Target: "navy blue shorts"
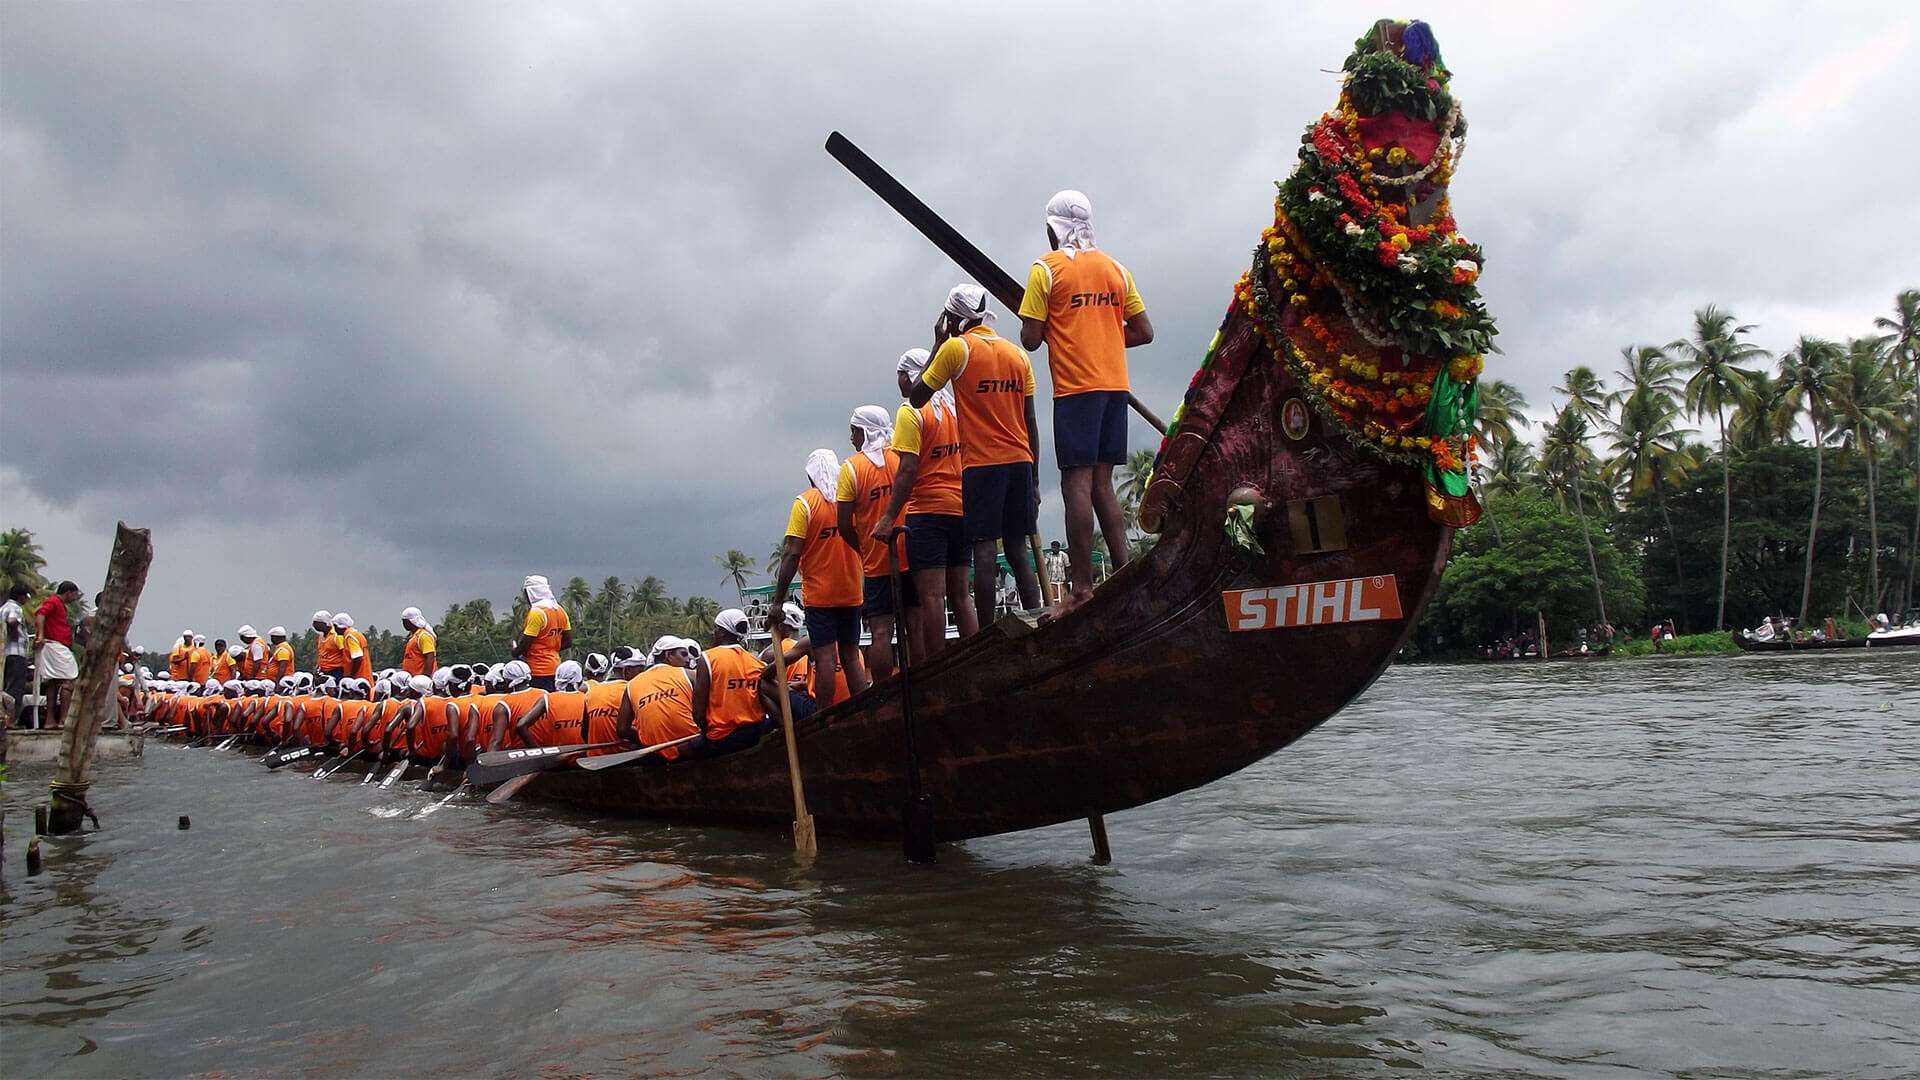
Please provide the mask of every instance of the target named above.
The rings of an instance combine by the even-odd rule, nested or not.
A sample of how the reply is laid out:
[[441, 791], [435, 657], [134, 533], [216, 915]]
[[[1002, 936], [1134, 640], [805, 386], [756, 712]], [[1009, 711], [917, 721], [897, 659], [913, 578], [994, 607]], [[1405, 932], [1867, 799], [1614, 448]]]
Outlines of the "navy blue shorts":
[[925, 514], [908, 514], [905, 519], [909, 565], [918, 570], [970, 565], [970, 549], [965, 536], [963, 515]]
[[1054, 425], [1056, 460], [1061, 469], [1093, 466], [1097, 464], [1124, 465], [1127, 455], [1128, 395], [1126, 391], [1093, 391], [1054, 399]]
[[807, 607], [805, 611], [805, 626], [812, 647], [818, 647], [846, 642], [857, 644], [861, 630], [860, 609], [856, 607], [831, 608], [819, 607]]
[[[860, 612], [863, 617], [892, 616], [895, 611], [891, 576], [864, 578], [864, 598]], [[919, 598], [911, 573], [904, 571], [900, 575], [902, 596], [900, 605], [904, 610], [919, 606]]]
[[1024, 461], [1004, 464], [963, 468], [962, 489], [966, 539], [971, 543], [992, 540], [1002, 540], [1010, 553], [1022, 550], [1029, 535], [1037, 531], [1037, 512], [1033, 465]]

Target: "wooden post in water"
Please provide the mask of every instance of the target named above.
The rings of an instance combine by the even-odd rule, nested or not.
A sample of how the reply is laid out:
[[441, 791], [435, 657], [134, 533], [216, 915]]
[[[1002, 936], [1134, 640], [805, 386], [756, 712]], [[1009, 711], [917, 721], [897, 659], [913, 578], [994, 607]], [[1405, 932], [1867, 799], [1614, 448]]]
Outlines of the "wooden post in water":
[[77, 832], [91, 811], [85, 799], [97, 732], [117, 706], [118, 661], [152, 560], [152, 548], [149, 530], [129, 528], [123, 521], [117, 525], [115, 541], [102, 594], [80, 665], [81, 669], [66, 716], [66, 724], [51, 786], [49, 832], [56, 835]]
[[1536, 610], [1537, 623], [1538, 655], [1540, 660], [1544, 661], [1550, 658], [1550, 653], [1543, 611]]

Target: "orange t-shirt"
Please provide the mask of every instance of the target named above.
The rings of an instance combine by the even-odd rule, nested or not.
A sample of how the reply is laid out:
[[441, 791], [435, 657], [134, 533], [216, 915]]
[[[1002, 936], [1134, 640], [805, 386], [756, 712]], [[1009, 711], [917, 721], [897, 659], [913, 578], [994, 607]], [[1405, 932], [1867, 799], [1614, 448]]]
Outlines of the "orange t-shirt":
[[[370, 646], [364, 634], [354, 628], [348, 628], [341, 637], [341, 662], [351, 677], [364, 679], [371, 683], [373, 676]], [[357, 658], [353, 655], [356, 650], [359, 654]]]
[[429, 664], [427, 657], [434, 655], [437, 663], [437, 645], [433, 635], [429, 630], [421, 629], [413, 632], [406, 641], [401, 668], [411, 675], [432, 675], [434, 666]]
[[358, 699], [341, 701], [339, 717], [331, 723], [330, 740], [345, 746], [357, 748], [359, 744], [353, 737], [353, 730], [374, 707], [372, 702]]
[[196, 647], [189, 652], [188, 669], [188, 679], [197, 685], [203, 684], [210, 678], [213, 667], [213, 657], [207, 649]]
[[525, 745], [514, 727], [535, 704], [547, 696], [547, 692], [537, 688], [513, 692], [495, 697], [492, 705], [484, 706], [480, 716], [480, 725], [476, 741], [482, 750], [490, 748], [493, 726], [497, 711], [497, 704], [505, 704], [508, 709], [507, 725], [500, 745], [501, 749], [519, 748]]
[[758, 685], [766, 663], [739, 645], [726, 645], [709, 648], [705, 653], [711, 672], [711, 686], [709, 694], [707, 735], [711, 741], [723, 738], [741, 725], [758, 723], [766, 716], [758, 698]]
[[583, 692], [547, 692], [547, 711], [526, 730], [525, 743], [530, 746], [558, 746], [588, 741], [582, 737], [587, 695]]
[[810, 608], [858, 608], [864, 599], [860, 556], [838, 536], [836, 507], [817, 489], [810, 487], [797, 497], [790, 515], [786, 536], [803, 540], [800, 567], [806, 606]]
[[192, 647], [183, 643], [175, 645], [169, 654], [168, 663], [169, 679], [179, 681], [186, 679], [189, 673], [189, 659], [192, 651]]
[[319, 745], [326, 742], [327, 730], [332, 714], [333, 707], [338, 703], [335, 699], [323, 696], [316, 696], [306, 699], [302, 706], [301, 735], [310, 744]]
[[[582, 741], [588, 743], [619, 743], [618, 724], [622, 701], [627, 689], [627, 683], [623, 681], [607, 681], [590, 684], [585, 696], [586, 730]], [[618, 747], [589, 751], [589, 756], [601, 754], [621, 752]]]
[[913, 486], [903, 510], [905, 515], [928, 514], [959, 516], [963, 510], [962, 487], [962, 449], [957, 415], [950, 410], [936, 409], [933, 402], [916, 409], [910, 403], [903, 403], [896, 412], [894, 435], [890, 448], [897, 453], [917, 454], [918, 464]]
[[290, 643], [284, 641], [276, 645], [271, 646], [266, 663], [266, 669], [263, 678], [277, 680], [293, 673], [295, 661], [294, 651]]
[[534, 676], [542, 677], [554, 675], [560, 662], [562, 634], [571, 630], [570, 618], [564, 609], [557, 604], [549, 601], [534, 606], [529, 609], [522, 631], [522, 636], [535, 638], [523, 658]]
[[456, 701], [459, 707], [459, 726], [455, 736], [457, 745], [467, 749], [476, 746], [481, 750], [486, 749], [487, 736], [494, 718], [494, 706], [504, 700], [504, 695], [488, 694], [471, 694]]
[[1048, 361], [1055, 398], [1097, 391], [1124, 391], [1130, 389], [1125, 356], [1125, 321], [1145, 309], [1126, 269], [1099, 249], [1088, 249], [1069, 256], [1060, 250], [1050, 251], [1037, 260], [1032, 278], [1044, 278], [1047, 286], [1042, 309], [1032, 280], [1019, 313], [1024, 317], [1045, 318]]
[[345, 670], [348, 665], [343, 643], [335, 632], [329, 631], [316, 635], [316, 667], [323, 672], [337, 673]]
[[[634, 715], [634, 725], [642, 746], [652, 746], [699, 733], [700, 729], [693, 716], [690, 672], [686, 669], [663, 665], [641, 673], [626, 684], [626, 694]], [[659, 751], [662, 756], [670, 760], [679, 756], [679, 747]]]
[[379, 703], [376, 716], [363, 735], [363, 740], [366, 745], [384, 752], [392, 747], [392, 740], [388, 738], [387, 733], [399, 713], [407, 705], [407, 698], [389, 698]]
[[951, 380], [958, 412], [963, 467], [970, 468], [1001, 464], [1034, 462], [1026, 422], [1027, 403], [1036, 390], [1030, 361], [1019, 346], [995, 335], [989, 328], [980, 325], [943, 343], [921, 378], [928, 387], [937, 390]]
[[[865, 452], [856, 452], [843, 463], [836, 495], [836, 503], [851, 503], [858, 538], [862, 548], [862, 568], [866, 578], [887, 578], [890, 572], [886, 545], [873, 539], [872, 530], [890, 500], [899, 464], [898, 453], [886, 448], [882, 453], [884, 464], [876, 466]], [[896, 559], [902, 573], [909, 569], [904, 535], [898, 535], [894, 543]]]
[[238, 678], [238, 663], [228, 654], [222, 653], [215, 656], [213, 662], [211, 678], [223, 684], [228, 681]]
[[458, 699], [436, 696], [428, 696], [421, 699], [422, 711], [415, 721], [411, 736], [411, 756], [421, 759], [436, 759], [442, 756], [445, 750], [450, 729], [447, 714], [450, 706], [458, 706]]

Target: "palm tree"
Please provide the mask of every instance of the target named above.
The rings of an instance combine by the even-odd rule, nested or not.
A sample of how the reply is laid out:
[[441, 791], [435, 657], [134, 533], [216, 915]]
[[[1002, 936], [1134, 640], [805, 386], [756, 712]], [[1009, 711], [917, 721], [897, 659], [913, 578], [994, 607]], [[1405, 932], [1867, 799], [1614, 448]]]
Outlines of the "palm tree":
[[[1524, 413], [1527, 403], [1523, 393], [1512, 384], [1503, 380], [1494, 380], [1481, 384], [1478, 391], [1478, 411], [1475, 421], [1476, 434], [1481, 445], [1489, 457], [1496, 457], [1516, 441], [1516, 425], [1526, 427], [1531, 423]], [[1483, 488], [1482, 502], [1497, 543], [1501, 541], [1500, 530], [1489, 499], [1485, 497], [1484, 466], [1477, 460], [1472, 469], [1474, 482]]]
[[1828, 436], [1826, 427], [1840, 379], [1840, 347], [1829, 341], [1803, 336], [1779, 359], [1782, 388], [1781, 404], [1783, 409], [1806, 413], [1811, 423], [1816, 460], [1812, 507], [1803, 578], [1803, 592], [1798, 621], [1805, 623], [1810, 603], [1811, 579], [1823, 481], [1824, 444]]
[[1837, 420], [1857, 448], [1864, 451], [1868, 477], [1869, 547], [1868, 606], [1876, 611], [1881, 600], [1878, 571], [1879, 540], [1877, 517], [1877, 445], [1882, 436], [1899, 428], [1900, 391], [1890, 360], [1890, 339], [1886, 337], [1855, 338], [1848, 343], [1834, 404]]
[[1710, 411], [1716, 416], [1722, 469], [1723, 523], [1715, 630], [1724, 629], [1730, 543], [1730, 458], [1725, 411], [1728, 404], [1739, 405], [1748, 399], [1750, 371], [1739, 365], [1767, 357], [1764, 350], [1740, 338], [1754, 330], [1751, 324], [1735, 325], [1733, 315], [1710, 305], [1694, 312], [1694, 333], [1691, 340], [1677, 340], [1668, 347], [1683, 357], [1682, 366], [1689, 375], [1683, 391], [1688, 412], [1697, 419]]
[[1116, 492], [1124, 506], [1137, 507], [1143, 498], [1152, 475], [1155, 461], [1155, 451], [1146, 449], [1132, 451], [1120, 471], [1120, 483]]
[[1609, 622], [1595, 553], [1584, 509], [1584, 499], [1581, 492], [1591, 453], [1586, 444], [1587, 426], [1585, 416], [1575, 409], [1574, 401], [1570, 399], [1556, 414], [1543, 439], [1541, 466], [1559, 489], [1571, 490], [1586, 546], [1600, 620], [1603, 624]]
[[765, 573], [770, 577], [776, 576], [786, 551], [784, 537], [775, 543], [777, 544], [769, 555], [766, 565]]
[[40, 571], [47, 565], [31, 530], [16, 527], [0, 534], [0, 588], [9, 593], [16, 585], [24, 585], [37, 594], [46, 588], [46, 582]]
[[616, 619], [626, 599], [627, 589], [618, 576], [608, 576], [603, 582], [595, 602], [604, 608], [607, 628], [604, 646], [609, 652], [616, 646], [615, 627]]
[[1624, 384], [1606, 399], [1618, 409], [1617, 415], [1605, 420], [1615, 457], [1611, 467], [1628, 495], [1650, 494], [1665, 523], [1673, 553], [1683, 629], [1688, 621], [1684, 569], [1677, 535], [1666, 499], [1666, 488], [1682, 479], [1684, 430], [1676, 423], [1680, 410], [1675, 398], [1677, 364], [1661, 349], [1649, 346], [1627, 346], [1621, 352], [1627, 365], [1616, 372]]
[[1516, 439], [1499, 444], [1486, 461], [1483, 487], [1488, 494], [1505, 497], [1530, 488], [1537, 465], [1532, 448], [1527, 442]]
[[1605, 396], [1600, 380], [1592, 369], [1585, 365], [1579, 365], [1565, 372], [1562, 383], [1554, 389], [1566, 399], [1565, 409], [1570, 409], [1583, 420], [1592, 421], [1603, 411]]
[[686, 634], [701, 635], [708, 631], [720, 610], [719, 604], [709, 598], [696, 596], [687, 598], [682, 604], [681, 613], [681, 627]]
[[633, 615], [644, 618], [660, 614], [671, 605], [663, 583], [657, 577], [649, 575], [639, 581], [631, 590], [628, 599], [629, 610]]
[[730, 549], [724, 554], [715, 557], [716, 562], [722, 567], [725, 574], [722, 581], [730, 579], [735, 584], [737, 593], [743, 594], [747, 577], [756, 573], [749, 556], [738, 549]]
[[1782, 407], [1784, 383], [1777, 375], [1764, 370], [1754, 370], [1747, 375], [1747, 398], [1737, 404], [1728, 423], [1728, 437], [1735, 451], [1744, 454], [1756, 452], [1769, 446], [1783, 444], [1791, 439], [1795, 418], [1793, 410]]
[[563, 606], [570, 612], [584, 612], [592, 598], [592, 591], [588, 582], [582, 576], [571, 577], [564, 587], [559, 598]]
[[1914, 607], [1915, 569], [1920, 566], [1920, 290], [1906, 289], [1896, 296], [1894, 318], [1876, 317], [1875, 328], [1889, 331], [1892, 355], [1896, 366], [1895, 377], [1901, 380], [1908, 399], [1912, 444], [1912, 463], [1916, 492], [1914, 520], [1907, 547], [1907, 573], [1902, 611]]

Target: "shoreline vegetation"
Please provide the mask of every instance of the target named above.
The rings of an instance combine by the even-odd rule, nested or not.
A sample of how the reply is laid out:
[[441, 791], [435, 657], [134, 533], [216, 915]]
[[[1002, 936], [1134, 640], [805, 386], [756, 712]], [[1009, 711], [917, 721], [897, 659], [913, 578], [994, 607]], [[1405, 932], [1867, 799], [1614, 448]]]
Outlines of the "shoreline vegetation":
[[[1734, 632], [1722, 630], [1666, 638], [1656, 647], [1652, 640], [1643, 637], [1630, 641], [1616, 640], [1608, 655], [1583, 658], [1586, 662], [1657, 657], [1705, 657], [1746, 655], [1734, 641]], [[1471, 654], [1457, 652], [1434, 655], [1405, 656], [1395, 662], [1407, 664], [1475, 664], [1538, 663], [1538, 657], [1517, 661], [1509, 659], [1490, 659]], [[1835, 620], [1835, 624], [1845, 638], [1865, 637], [1871, 629], [1869, 624], [1855, 620]], [[1565, 646], [1550, 636], [1549, 646], [1558, 654]]]
[[1478, 526], [1459, 532], [1439, 589], [1402, 653], [1402, 661], [1479, 660], [1481, 648], [1526, 635], [1544, 619], [1551, 653], [1577, 645], [1581, 628], [1614, 626], [1614, 656], [1655, 655], [1648, 628], [1670, 622], [1677, 635], [1662, 644], [1659, 654], [1709, 655], [1739, 651], [1731, 634], [1773, 616], [1810, 631], [1832, 619], [1846, 637], [1865, 636], [1872, 614], [1905, 612], [1915, 607], [1920, 519], [1920, 288], [1897, 294], [1890, 315], [1863, 320], [1865, 333], [1842, 342], [1802, 335], [1776, 357], [1749, 340], [1756, 328], [1713, 304], [1695, 311], [1686, 335], [1665, 345], [1627, 344], [1610, 376], [1583, 364], [1565, 371], [1548, 418], [1536, 428], [1523, 393], [1502, 379], [1481, 384], [1473, 479], [1486, 513]]

